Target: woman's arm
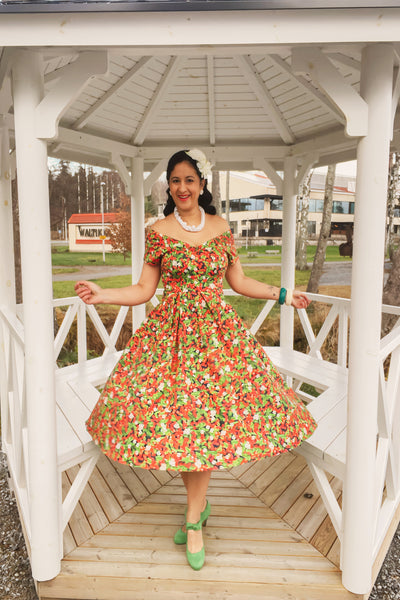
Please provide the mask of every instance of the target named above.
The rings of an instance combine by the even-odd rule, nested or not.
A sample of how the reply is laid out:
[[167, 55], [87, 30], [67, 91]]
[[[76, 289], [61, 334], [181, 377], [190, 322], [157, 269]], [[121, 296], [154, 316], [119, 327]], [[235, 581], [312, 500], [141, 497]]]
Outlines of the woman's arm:
[[[239, 294], [254, 298], [279, 300], [280, 288], [263, 283], [256, 280], [245, 275], [239, 260], [228, 267], [225, 274], [226, 279], [232, 289]], [[296, 308], [307, 308], [311, 301], [307, 297], [304, 293], [294, 290], [293, 293], [292, 305]]]
[[159, 282], [161, 270], [159, 265], [154, 266], [147, 263], [144, 263], [141, 275], [137, 284], [122, 288], [107, 288], [103, 289], [96, 284], [90, 281], [78, 281], [75, 286], [75, 290], [78, 296], [87, 304], [110, 304], [131, 306], [135, 306], [149, 301], [153, 296], [157, 288]]

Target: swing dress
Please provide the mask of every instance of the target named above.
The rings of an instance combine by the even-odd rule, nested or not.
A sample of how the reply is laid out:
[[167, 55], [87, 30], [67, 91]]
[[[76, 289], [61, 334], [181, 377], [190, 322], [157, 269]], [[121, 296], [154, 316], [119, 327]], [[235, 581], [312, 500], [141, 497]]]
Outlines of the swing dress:
[[257, 340], [246, 327], [233, 307], [223, 299], [223, 278], [227, 267], [239, 259], [231, 231], [226, 231], [196, 246], [146, 228], [144, 262], [154, 265], [161, 264], [161, 275], [164, 292], [161, 300], [133, 335], [110, 376], [86, 425], [95, 442], [111, 460], [148, 469], [187, 471], [199, 471], [229, 468], [242, 463], [280, 454], [296, 447], [314, 432], [317, 425], [306, 407], [282, 378]]

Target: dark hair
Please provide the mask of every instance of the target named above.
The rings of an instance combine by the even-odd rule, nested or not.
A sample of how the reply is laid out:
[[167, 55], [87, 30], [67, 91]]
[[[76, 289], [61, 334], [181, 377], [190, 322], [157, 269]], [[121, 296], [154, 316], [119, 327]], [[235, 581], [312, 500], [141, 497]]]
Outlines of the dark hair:
[[[211, 193], [207, 188], [207, 179], [204, 180], [198, 168], [197, 162], [193, 159], [183, 150], [181, 150], [172, 155], [167, 166], [167, 181], [169, 181], [171, 174], [177, 164], [184, 162], [188, 162], [195, 170], [201, 181], [203, 179], [205, 183], [203, 190], [203, 194], [199, 196], [199, 205], [202, 206], [206, 213], [212, 214], [216, 214], [216, 210], [215, 206], [211, 204], [213, 199]], [[166, 216], [174, 211], [175, 204], [168, 188], [167, 191], [167, 202], [162, 213]]]

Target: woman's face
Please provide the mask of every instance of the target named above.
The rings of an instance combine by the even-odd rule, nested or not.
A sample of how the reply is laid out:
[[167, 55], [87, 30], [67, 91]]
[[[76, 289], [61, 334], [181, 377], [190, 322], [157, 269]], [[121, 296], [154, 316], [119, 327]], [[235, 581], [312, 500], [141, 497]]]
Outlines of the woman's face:
[[169, 182], [170, 193], [179, 211], [185, 211], [198, 206], [198, 199], [201, 191], [204, 187], [204, 180], [201, 180], [193, 166], [188, 162], [185, 161], [177, 164], [171, 173]]

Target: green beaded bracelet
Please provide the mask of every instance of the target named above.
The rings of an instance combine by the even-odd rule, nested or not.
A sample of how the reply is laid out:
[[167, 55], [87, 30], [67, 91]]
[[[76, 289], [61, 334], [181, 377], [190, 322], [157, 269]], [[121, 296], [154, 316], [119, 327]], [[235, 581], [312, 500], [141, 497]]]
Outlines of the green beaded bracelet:
[[280, 290], [279, 296], [279, 300], [278, 301], [280, 305], [283, 305], [285, 302], [287, 291], [286, 289], [282, 287]]

